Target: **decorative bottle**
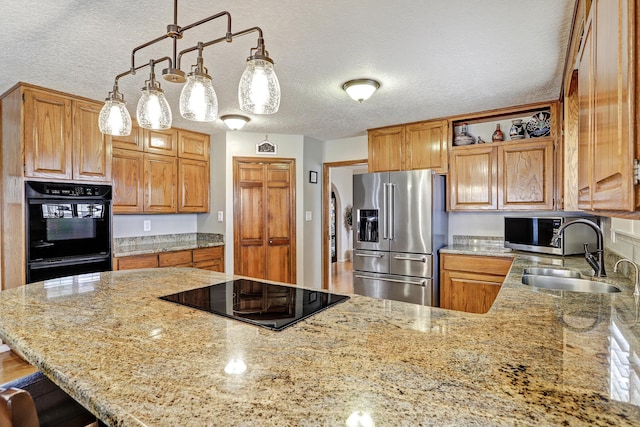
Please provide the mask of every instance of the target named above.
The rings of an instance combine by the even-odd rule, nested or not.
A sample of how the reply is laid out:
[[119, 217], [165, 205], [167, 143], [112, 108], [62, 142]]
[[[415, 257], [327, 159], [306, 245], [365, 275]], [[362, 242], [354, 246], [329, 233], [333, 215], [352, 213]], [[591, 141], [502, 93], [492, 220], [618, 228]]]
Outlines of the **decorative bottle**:
[[500, 124], [496, 124], [496, 129], [492, 135], [492, 140], [493, 142], [502, 141], [504, 140], [504, 135], [500, 128]]

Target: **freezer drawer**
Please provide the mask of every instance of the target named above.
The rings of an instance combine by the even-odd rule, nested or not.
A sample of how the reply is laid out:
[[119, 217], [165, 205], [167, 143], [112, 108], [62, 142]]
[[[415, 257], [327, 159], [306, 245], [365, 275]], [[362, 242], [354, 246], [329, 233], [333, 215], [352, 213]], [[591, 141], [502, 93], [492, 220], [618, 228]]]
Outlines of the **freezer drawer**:
[[425, 278], [369, 273], [358, 271], [353, 272], [354, 293], [375, 298], [386, 299], [411, 303], [431, 306], [433, 301], [432, 297], [433, 287], [433, 283], [431, 279]]
[[385, 252], [365, 250], [354, 250], [353, 257], [353, 270], [382, 273], [389, 273], [389, 252]]
[[416, 254], [406, 253], [390, 252], [390, 264], [389, 273], [392, 274], [407, 276], [428, 277], [433, 277], [432, 271], [433, 259], [432, 255], [428, 254]]

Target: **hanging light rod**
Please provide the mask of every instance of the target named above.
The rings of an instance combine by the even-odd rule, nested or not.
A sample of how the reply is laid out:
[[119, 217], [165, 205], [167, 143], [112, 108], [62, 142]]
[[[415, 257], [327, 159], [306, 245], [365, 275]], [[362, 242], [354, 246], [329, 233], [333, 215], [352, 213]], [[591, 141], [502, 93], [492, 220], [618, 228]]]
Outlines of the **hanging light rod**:
[[[251, 49], [246, 68], [241, 77], [238, 89], [239, 107], [243, 112], [258, 114], [272, 114], [278, 111], [280, 100], [280, 86], [273, 67], [273, 62], [265, 48], [263, 33], [259, 27], [252, 27], [235, 33], [231, 32], [231, 16], [229, 12], [223, 11], [183, 27], [177, 24], [178, 0], [174, 0], [174, 23], [168, 25], [166, 34], [135, 47], [131, 54], [131, 68], [115, 77], [113, 89], [109, 94], [99, 115], [99, 124], [101, 132], [112, 135], [130, 135], [132, 123], [123, 95], [119, 91], [118, 82], [120, 78], [130, 75], [135, 75], [138, 70], [149, 66], [150, 73], [137, 106], [136, 115], [140, 126], [147, 129], [163, 129], [170, 128], [172, 123], [172, 113], [163, 91], [155, 77], [154, 69], [156, 64], [167, 61], [169, 66], [162, 70], [163, 80], [175, 83], [185, 83], [180, 96], [180, 114], [186, 119], [203, 122], [211, 122], [217, 118], [218, 110], [217, 97], [202, 56], [203, 49], [223, 41], [230, 43], [234, 38], [256, 32], [258, 33], [257, 46]], [[226, 32], [224, 36], [207, 42], [199, 42], [194, 46], [178, 51], [178, 40], [182, 38], [185, 31], [221, 17], [227, 17]], [[173, 55], [151, 60], [144, 65], [136, 65], [136, 54], [143, 49], [168, 38], [173, 40]], [[180, 69], [183, 54], [198, 51], [196, 63], [188, 75]]]

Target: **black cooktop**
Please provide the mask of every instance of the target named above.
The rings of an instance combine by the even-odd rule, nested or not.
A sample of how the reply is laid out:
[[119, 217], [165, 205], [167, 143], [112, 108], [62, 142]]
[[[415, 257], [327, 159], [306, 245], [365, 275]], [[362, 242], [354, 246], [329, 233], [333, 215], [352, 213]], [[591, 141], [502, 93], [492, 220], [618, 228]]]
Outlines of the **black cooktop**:
[[310, 316], [338, 303], [345, 301], [350, 297], [330, 293], [299, 288], [272, 284], [246, 279], [238, 279], [231, 281], [160, 297], [161, 299], [242, 321], [273, 330], [280, 331]]

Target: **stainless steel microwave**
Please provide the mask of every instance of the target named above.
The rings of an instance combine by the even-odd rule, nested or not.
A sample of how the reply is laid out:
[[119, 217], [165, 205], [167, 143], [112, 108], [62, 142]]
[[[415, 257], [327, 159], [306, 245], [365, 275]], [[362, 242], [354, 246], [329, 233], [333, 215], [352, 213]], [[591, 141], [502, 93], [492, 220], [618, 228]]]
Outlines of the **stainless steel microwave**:
[[505, 247], [525, 251], [558, 255], [584, 254], [584, 244], [588, 242], [590, 250], [595, 250], [597, 242], [597, 236], [593, 229], [583, 224], [577, 224], [567, 227], [560, 238], [557, 247], [552, 245], [551, 241], [558, 230], [565, 222], [570, 222], [575, 219], [582, 218], [598, 223], [596, 217], [504, 217]]

